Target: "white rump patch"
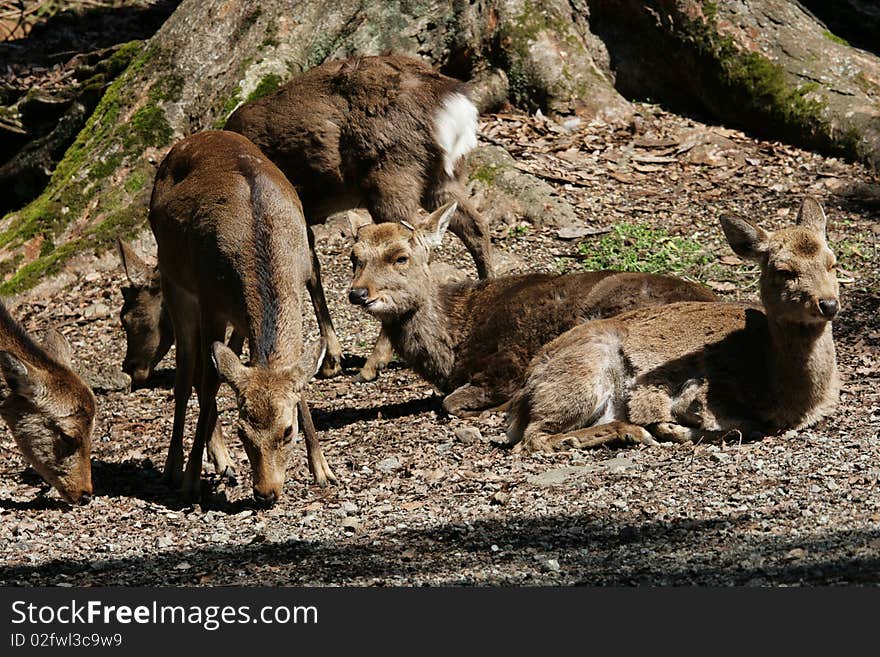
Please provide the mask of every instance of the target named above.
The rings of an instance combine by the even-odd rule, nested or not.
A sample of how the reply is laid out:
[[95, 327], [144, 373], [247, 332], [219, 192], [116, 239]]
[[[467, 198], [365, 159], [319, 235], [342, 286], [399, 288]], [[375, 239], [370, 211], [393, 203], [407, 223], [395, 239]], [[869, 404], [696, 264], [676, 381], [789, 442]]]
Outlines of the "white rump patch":
[[450, 177], [454, 177], [454, 168], [458, 160], [477, 145], [476, 133], [478, 112], [472, 102], [463, 93], [452, 93], [444, 98], [443, 102], [435, 117], [434, 132], [435, 139], [443, 152], [445, 171]]

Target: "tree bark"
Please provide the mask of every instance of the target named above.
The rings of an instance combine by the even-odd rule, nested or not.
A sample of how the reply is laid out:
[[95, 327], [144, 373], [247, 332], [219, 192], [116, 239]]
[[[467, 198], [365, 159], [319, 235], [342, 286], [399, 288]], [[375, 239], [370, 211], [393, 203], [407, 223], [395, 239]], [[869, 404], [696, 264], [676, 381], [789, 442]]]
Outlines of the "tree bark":
[[[110, 86], [76, 140], [57, 165], [44, 192], [26, 207], [0, 220], [0, 254], [4, 279], [0, 291], [9, 294], [27, 288], [62, 266], [67, 257], [82, 249], [103, 247], [144, 227], [154, 169], [174, 140], [202, 129], [221, 126], [237, 104], [270, 92], [286, 79], [327, 59], [392, 50], [432, 60], [444, 73], [471, 81], [476, 99], [484, 110], [509, 102], [526, 109], [619, 123], [629, 121], [633, 111], [627, 98], [658, 100], [674, 108], [701, 113], [763, 135], [880, 165], [880, 130], [877, 99], [880, 95], [880, 59], [826, 36], [827, 28], [796, 2], [787, 0], [542, 0], [395, 0], [338, 0], [334, 4], [309, 0], [184, 0], [147, 44], [139, 47], [128, 67]], [[563, 198], [558, 223], [570, 223]]]

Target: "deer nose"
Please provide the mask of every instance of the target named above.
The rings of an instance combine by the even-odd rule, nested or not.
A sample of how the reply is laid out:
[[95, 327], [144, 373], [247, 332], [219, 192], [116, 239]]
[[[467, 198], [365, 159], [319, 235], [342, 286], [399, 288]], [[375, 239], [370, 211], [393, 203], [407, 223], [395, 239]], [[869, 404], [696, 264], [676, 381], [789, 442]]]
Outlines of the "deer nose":
[[366, 304], [368, 297], [369, 293], [366, 288], [351, 288], [348, 297], [351, 304], [362, 306]]
[[254, 497], [256, 502], [260, 505], [266, 507], [270, 507], [274, 505], [278, 498], [277, 494], [274, 490], [266, 493], [262, 493], [254, 489]]
[[839, 310], [839, 302], [835, 299], [821, 299], [818, 304], [821, 314], [828, 319], [835, 317]]
[[79, 499], [79, 505], [86, 505], [91, 502], [92, 496], [89, 492], [83, 492]]

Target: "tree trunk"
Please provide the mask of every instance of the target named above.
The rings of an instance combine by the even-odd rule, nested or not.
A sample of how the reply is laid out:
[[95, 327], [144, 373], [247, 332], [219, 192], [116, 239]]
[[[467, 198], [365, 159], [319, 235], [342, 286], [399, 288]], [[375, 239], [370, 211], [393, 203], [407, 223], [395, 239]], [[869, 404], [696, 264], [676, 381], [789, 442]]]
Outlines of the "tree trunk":
[[[5, 280], [0, 292], [11, 293], [30, 287], [80, 249], [105, 247], [115, 238], [143, 228], [155, 167], [174, 140], [205, 128], [219, 127], [238, 104], [268, 93], [291, 76], [331, 58], [393, 50], [431, 60], [445, 73], [470, 81], [483, 111], [510, 102], [525, 109], [625, 124], [633, 114], [628, 98], [658, 100], [678, 109], [701, 112], [760, 134], [861, 159], [877, 166], [880, 161], [878, 106], [880, 59], [826, 36], [827, 29], [797, 3], [784, 0], [719, 1], [675, 0], [396, 0], [338, 0], [334, 3], [284, 0], [184, 0], [150, 40], [136, 50], [129, 66], [109, 87], [76, 140], [56, 166], [46, 189], [32, 203], [0, 220], [0, 253]], [[569, 223], [569, 212], [561, 205], [557, 223]], [[511, 183], [506, 193], [530, 187]]]

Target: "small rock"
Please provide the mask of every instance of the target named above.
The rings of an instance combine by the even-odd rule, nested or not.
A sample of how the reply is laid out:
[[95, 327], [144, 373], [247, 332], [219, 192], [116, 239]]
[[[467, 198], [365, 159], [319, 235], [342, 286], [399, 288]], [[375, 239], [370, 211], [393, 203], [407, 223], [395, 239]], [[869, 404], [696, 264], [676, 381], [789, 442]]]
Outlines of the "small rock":
[[544, 571], [553, 572], [558, 572], [560, 569], [560, 565], [558, 559], [551, 557], [546, 554], [539, 553], [532, 556], [537, 563]]
[[549, 487], [556, 486], [568, 483], [584, 475], [594, 472], [596, 468], [592, 465], [588, 466], [571, 466], [549, 470], [537, 475], [530, 476], [527, 480], [530, 484], [541, 487]]
[[185, 571], [191, 568], [191, 565], [187, 562], [186, 561], [182, 561], [173, 567], [177, 570]]
[[83, 315], [85, 319], [90, 319], [108, 317], [111, 313], [111, 309], [105, 303], [97, 302], [86, 307], [83, 311]]
[[583, 226], [564, 226], [557, 231], [557, 238], [564, 240], [571, 240], [580, 239], [585, 237], [598, 235], [610, 232], [610, 228], [591, 228]]
[[787, 560], [795, 560], [802, 559], [807, 556], [807, 551], [803, 548], [794, 548], [788, 551], [785, 556]]
[[392, 472], [400, 467], [401, 463], [397, 457], [389, 457], [378, 462], [375, 467], [380, 471], [387, 474]]
[[454, 429], [454, 434], [458, 441], [464, 444], [474, 444], [482, 441], [482, 434], [476, 427], [468, 426], [462, 426]]
[[172, 546], [173, 542], [169, 537], [165, 536], [161, 536], [156, 539], [156, 544], [157, 548], [162, 549], [167, 548]]
[[361, 527], [361, 524], [358, 519], [351, 517], [347, 517], [341, 521], [342, 529], [347, 533], [351, 533], [351, 534], [359, 532]]
[[490, 499], [490, 503], [500, 505], [505, 504], [510, 500], [510, 494], [498, 490]]
[[634, 467], [634, 463], [629, 459], [622, 457], [616, 457], [601, 463], [600, 468], [611, 474], [619, 474]]
[[342, 502], [341, 508], [348, 514], [356, 514], [359, 510], [357, 505], [349, 501]]

